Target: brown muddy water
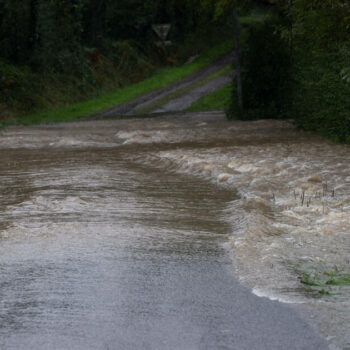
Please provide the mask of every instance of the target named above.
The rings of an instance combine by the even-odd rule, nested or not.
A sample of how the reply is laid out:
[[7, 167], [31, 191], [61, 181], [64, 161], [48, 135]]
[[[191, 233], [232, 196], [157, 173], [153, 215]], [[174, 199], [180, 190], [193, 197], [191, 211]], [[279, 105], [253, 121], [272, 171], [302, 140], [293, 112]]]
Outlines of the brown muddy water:
[[[291, 123], [278, 121], [228, 122], [220, 112], [203, 114], [171, 115], [148, 119], [113, 120], [6, 129], [0, 134], [1, 190], [0, 257], [1, 279], [0, 344], [3, 349], [48, 348], [59, 349], [108, 348], [109, 339], [115, 328], [126, 329], [124, 325], [118, 325], [113, 309], [129, 312], [137, 302], [136, 293], [147, 293], [148, 285], [134, 284], [135, 295], [125, 295], [121, 286], [131, 271], [121, 263], [134, 258], [135, 273], [141, 275], [147, 271], [142, 267], [146, 255], [151, 262], [154, 256], [166, 253], [167, 264], [157, 267], [160, 277], [177, 262], [204, 261], [214, 264], [221, 261], [222, 248], [230, 258], [231, 271], [257, 295], [295, 305], [300, 304], [313, 312], [312, 317], [304, 316], [326, 336], [329, 342], [342, 349], [350, 349], [350, 286], [329, 284], [326, 276], [340, 277], [350, 273], [350, 148], [332, 143], [308, 133], [296, 131]], [[113, 307], [108, 302], [116, 289], [121, 294]], [[98, 324], [110, 320], [103, 329], [97, 332]], [[146, 329], [144, 324], [137, 324], [142, 333]], [[318, 283], [303, 284], [307, 278]], [[104, 338], [107, 346], [99, 347]]]

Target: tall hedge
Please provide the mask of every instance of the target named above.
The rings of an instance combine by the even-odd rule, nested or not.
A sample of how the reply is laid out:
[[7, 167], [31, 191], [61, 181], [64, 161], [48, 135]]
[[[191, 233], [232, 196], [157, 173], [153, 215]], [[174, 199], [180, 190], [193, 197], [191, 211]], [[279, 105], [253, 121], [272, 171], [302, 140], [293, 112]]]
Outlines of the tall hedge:
[[350, 2], [346, 0], [326, 0], [322, 1], [310, 0], [280, 0], [271, 2], [280, 19], [279, 23], [272, 28], [268, 22], [257, 27], [252, 28], [246, 42], [247, 49], [242, 56], [244, 70], [243, 75], [243, 89], [244, 111], [240, 114], [236, 107], [236, 97], [233, 93], [229, 116], [248, 119], [285, 117], [294, 119], [297, 126], [307, 130], [314, 130], [337, 141], [350, 143]]
[[350, 143], [350, 82], [343, 78], [341, 73], [345, 65], [350, 62], [350, 45], [336, 45], [326, 49], [303, 49], [305, 50], [298, 49], [295, 55], [295, 62], [294, 73], [296, 78], [294, 88], [291, 95], [292, 105], [289, 116], [295, 119], [297, 125], [307, 130], [314, 130], [337, 141]]

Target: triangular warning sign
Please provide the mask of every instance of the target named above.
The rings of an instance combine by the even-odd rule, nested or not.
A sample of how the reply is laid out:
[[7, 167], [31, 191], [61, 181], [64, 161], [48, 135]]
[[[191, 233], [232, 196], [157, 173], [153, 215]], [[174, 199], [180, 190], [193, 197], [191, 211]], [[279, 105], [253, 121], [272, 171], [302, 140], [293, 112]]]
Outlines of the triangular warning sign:
[[164, 41], [166, 40], [171, 27], [171, 24], [162, 24], [158, 25], [153, 25], [152, 27], [155, 33], [159, 36], [162, 41]]

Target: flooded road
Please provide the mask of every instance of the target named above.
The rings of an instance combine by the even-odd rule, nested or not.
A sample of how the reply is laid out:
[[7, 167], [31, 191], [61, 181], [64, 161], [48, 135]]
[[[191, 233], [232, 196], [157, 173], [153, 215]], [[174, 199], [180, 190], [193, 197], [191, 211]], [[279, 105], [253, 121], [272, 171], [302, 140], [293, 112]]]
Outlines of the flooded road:
[[[297, 168], [301, 163], [303, 142], [308, 150], [320, 148], [328, 161], [338, 164], [349, 156], [349, 150], [295, 131], [288, 123], [262, 122], [248, 124], [226, 122], [221, 114], [175, 115], [151, 119], [116, 120], [6, 129], [0, 135], [1, 244], [0, 249], [0, 349], [325, 349], [329, 346], [309, 324], [309, 319], [293, 305], [307, 305], [308, 316], [320, 320], [314, 324], [333, 343], [345, 349], [347, 344], [348, 289], [340, 287], [337, 294], [317, 298], [300, 283], [297, 269], [317, 268], [316, 254], [328, 256], [328, 263], [340, 270], [346, 270], [346, 255], [349, 249], [347, 205], [343, 204], [336, 220], [329, 219], [317, 232], [319, 245], [303, 243], [315, 239], [310, 230], [316, 205], [301, 206], [308, 216], [302, 225], [287, 197], [286, 182], [291, 181], [287, 165], [279, 166], [287, 172], [277, 180], [274, 164], [282, 158]], [[337, 207], [333, 202], [346, 201], [348, 188], [339, 186], [329, 170], [328, 179], [337, 190], [321, 200], [322, 220]], [[306, 166], [297, 170], [306, 183], [318, 188], [323, 180], [307, 181], [307, 177], [323, 174], [308, 175]], [[349, 162], [337, 168], [337, 176], [346, 178]], [[260, 295], [293, 303], [289, 305], [256, 296]], [[331, 230], [334, 225], [338, 231], [331, 234], [323, 233], [321, 228]], [[323, 171], [335, 165], [323, 163]], [[334, 247], [330, 250], [325, 249], [331, 240]], [[331, 314], [332, 325], [325, 321]], [[315, 157], [314, 168], [320, 160]]]

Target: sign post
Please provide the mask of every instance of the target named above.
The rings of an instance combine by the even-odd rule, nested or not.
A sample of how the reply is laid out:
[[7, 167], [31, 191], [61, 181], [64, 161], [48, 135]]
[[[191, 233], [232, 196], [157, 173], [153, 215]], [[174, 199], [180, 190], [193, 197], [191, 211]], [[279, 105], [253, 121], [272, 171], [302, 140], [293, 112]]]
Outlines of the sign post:
[[153, 30], [158, 36], [161, 40], [162, 41], [156, 43], [159, 45], [166, 46], [168, 46], [172, 45], [172, 42], [168, 40], [166, 40], [168, 36], [169, 32], [171, 28], [171, 24], [159, 24], [157, 25], [152, 25], [152, 28]]

